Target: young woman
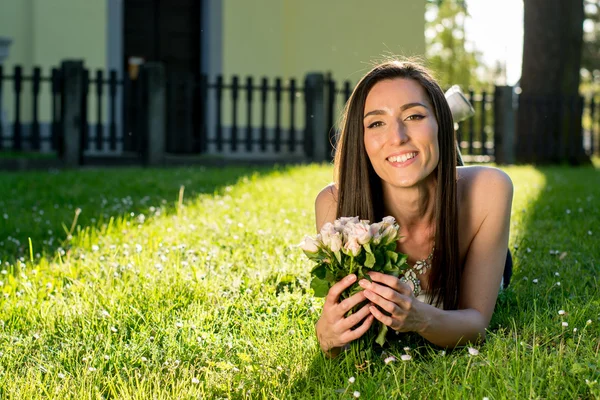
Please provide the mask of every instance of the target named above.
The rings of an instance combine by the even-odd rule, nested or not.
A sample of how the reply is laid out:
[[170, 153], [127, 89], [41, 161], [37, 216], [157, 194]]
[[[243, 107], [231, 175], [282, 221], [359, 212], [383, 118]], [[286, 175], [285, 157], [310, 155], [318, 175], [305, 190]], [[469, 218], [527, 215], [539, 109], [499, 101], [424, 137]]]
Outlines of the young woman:
[[[408, 263], [415, 273], [399, 278], [374, 272], [370, 274], [372, 281], [359, 281], [364, 290], [340, 302], [339, 297], [342, 291], [354, 283], [356, 277], [352, 274], [330, 288], [316, 330], [321, 349], [329, 355], [335, 356], [343, 346], [362, 336], [376, 319], [398, 332], [415, 332], [437, 346], [450, 347], [483, 340], [493, 312], [506, 263], [513, 189], [511, 179], [501, 170], [484, 166], [457, 167], [456, 141], [451, 113], [442, 90], [426, 70], [418, 64], [396, 61], [379, 64], [363, 77], [356, 87], [346, 106], [341, 133], [336, 150], [334, 183], [323, 189], [316, 198], [316, 218], [317, 232], [326, 223], [342, 216], [355, 216], [375, 222], [391, 214], [400, 226], [397, 250], [408, 255]], [[364, 301], [369, 303], [348, 318], [343, 317], [349, 309]], [[381, 312], [375, 305], [386, 311], [388, 315]]]

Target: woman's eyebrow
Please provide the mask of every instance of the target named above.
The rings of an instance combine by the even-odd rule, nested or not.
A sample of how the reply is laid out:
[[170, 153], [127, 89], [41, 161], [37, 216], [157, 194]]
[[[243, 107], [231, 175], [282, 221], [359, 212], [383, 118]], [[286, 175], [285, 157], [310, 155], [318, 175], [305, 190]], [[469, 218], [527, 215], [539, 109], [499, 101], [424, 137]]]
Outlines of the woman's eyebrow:
[[[412, 102], [402, 105], [400, 108], [401, 111], [404, 111], [410, 108], [420, 106], [425, 108], [429, 108], [425, 104], [417, 102]], [[363, 119], [371, 115], [383, 115], [387, 113], [383, 110], [377, 109], [379, 110], [374, 110], [370, 111], [364, 115]]]

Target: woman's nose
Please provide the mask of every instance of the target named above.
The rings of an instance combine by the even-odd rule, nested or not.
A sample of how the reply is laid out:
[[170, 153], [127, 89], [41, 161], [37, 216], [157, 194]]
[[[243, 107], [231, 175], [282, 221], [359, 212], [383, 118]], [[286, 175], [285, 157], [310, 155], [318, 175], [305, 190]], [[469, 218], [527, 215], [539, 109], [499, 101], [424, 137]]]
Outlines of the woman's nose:
[[393, 135], [392, 140], [395, 143], [401, 144], [407, 142], [409, 138], [406, 126], [400, 121], [395, 124], [395, 125], [392, 130], [391, 134]]

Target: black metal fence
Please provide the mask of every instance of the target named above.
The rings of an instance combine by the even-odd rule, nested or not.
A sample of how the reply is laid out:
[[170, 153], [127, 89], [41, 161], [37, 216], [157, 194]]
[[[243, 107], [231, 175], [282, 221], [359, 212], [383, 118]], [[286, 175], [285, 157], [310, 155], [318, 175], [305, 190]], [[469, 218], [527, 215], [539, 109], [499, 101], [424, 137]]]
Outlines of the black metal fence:
[[280, 78], [270, 79], [266, 77], [256, 80], [252, 77], [241, 78], [235, 75], [227, 82], [221, 75], [210, 81], [204, 74], [195, 79], [191, 77], [182, 80], [172, 76], [167, 82], [168, 103], [167, 122], [167, 149], [171, 152], [191, 153], [220, 152], [255, 152], [262, 153], [286, 150], [293, 152], [305, 146], [304, 127], [304, 114], [306, 106], [305, 89], [296, 79], [284, 80]]
[[[165, 96], [164, 125], [164, 152], [172, 154], [208, 154], [262, 158], [266, 155], [312, 160], [316, 153], [331, 156], [338, 130], [339, 116], [353, 89], [351, 81], [338, 82], [323, 74], [313, 74], [302, 81], [294, 79], [241, 77], [165, 76], [160, 96]], [[156, 94], [147, 87], [142, 75], [133, 80], [129, 75], [119, 77], [115, 71], [81, 69], [80, 96], [77, 125], [79, 132], [82, 160], [89, 155], [141, 155], [148, 147], [147, 132], [151, 124], [147, 104]], [[63, 68], [54, 68], [46, 74], [37, 66], [27, 75], [19, 65], [9, 73], [0, 66], [0, 111], [5, 110], [0, 115], [0, 151], [26, 152], [55, 152], [61, 156], [65, 138], [65, 108], [72, 93], [66, 93]], [[467, 91], [466, 96], [475, 107], [476, 115], [457, 126], [457, 138], [465, 160], [481, 162], [495, 160], [495, 93]], [[585, 151], [589, 154], [596, 152], [600, 127], [600, 103], [593, 96], [582, 103], [583, 111], [582, 135]], [[519, 143], [531, 149], [536, 143]]]

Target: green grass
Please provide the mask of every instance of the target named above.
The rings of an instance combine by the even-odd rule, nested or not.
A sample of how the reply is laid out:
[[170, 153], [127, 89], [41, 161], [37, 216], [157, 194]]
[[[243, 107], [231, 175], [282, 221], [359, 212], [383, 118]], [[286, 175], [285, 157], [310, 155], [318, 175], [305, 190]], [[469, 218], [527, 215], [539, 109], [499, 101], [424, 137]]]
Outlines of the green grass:
[[[487, 339], [474, 357], [464, 348], [445, 353], [412, 335], [404, 335], [386, 351], [399, 359], [386, 365], [381, 354], [349, 352], [331, 361], [319, 352], [313, 329], [323, 302], [313, 297], [308, 287], [310, 263], [295, 245], [306, 234], [314, 234], [314, 197], [332, 178], [331, 166], [312, 166], [252, 169], [248, 168], [122, 169], [0, 174], [0, 270], [0, 398], [103, 398], [126, 399], [153, 398], [351, 398], [356, 390], [365, 398], [600, 398], [600, 314], [599, 274], [600, 266], [600, 171], [596, 169], [505, 167], [515, 186], [510, 245], [516, 262], [512, 286], [500, 296]], [[409, 361], [399, 361], [406, 350], [413, 358]], [[82, 210], [71, 231], [76, 208]], [[182, 184], [185, 188], [181, 204], [178, 198]]]
[[21, 159], [42, 160], [49, 160], [58, 158], [55, 153], [41, 153], [38, 151], [8, 151], [2, 150], [4, 151], [0, 151], [0, 160], [7, 159]]

